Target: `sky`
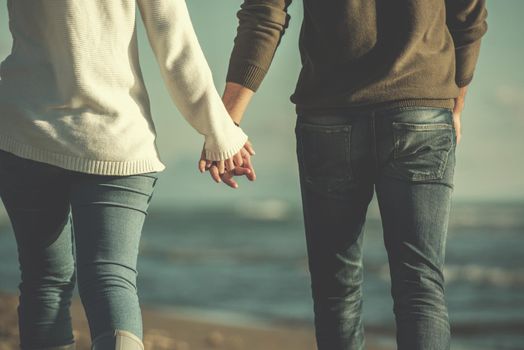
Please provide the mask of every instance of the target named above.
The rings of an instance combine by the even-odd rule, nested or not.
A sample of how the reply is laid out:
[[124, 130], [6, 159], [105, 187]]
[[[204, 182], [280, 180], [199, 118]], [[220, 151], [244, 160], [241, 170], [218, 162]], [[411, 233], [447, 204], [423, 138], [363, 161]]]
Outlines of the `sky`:
[[[293, 204], [300, 203], [295, 152], [294, 125], [296, 117], [293, 104], [288, 99], [293, 91], [300, 68], [298, 38], [302, 16], [302, 2], [295, 0], [290, 8], [291, 22], [278, 50], [270, 70], [246, 114], [242, 126], [254, 144], [257, 154], [254, 159], [258, 178], [255, 184], [240, 180], [240, 188], [235, 190], [213, 183], [207, 174], [199, 174], [196, 167], [203, 140], [202, 136], [193, 131], [181, 116], [167, 93], [140, 20], [138, 22], [140, 58], [152, 105], [153, 118], [157, 127], [157, 142], [162, 160], [168, 168], [159, 175], [154, 197], [157, 204], [178, 204], [227, 203], [238, 206], [259, 201], [270, 203], [287, 202]], [[524, 0], [500, 0], [488, 2], [488, 31], [483, 40], [480, 57], [474, 79], [470, 87], [463, 116], [463, 139], [457, 150], [454, 198], [459, 201], [524, 201], [524, 68], [524, 42], [522, 38], [521, 15], [524, 11]], [[236, 13], [241, 2], [237, 0], [187, 1], [190, 12], [201, 45], [212, 69], [217, 89], [223, 91], [227, 66], [237, 25]], [[11, 40], [7, 25], [6, 0], [0, 0], [0, 61], [9, 54]]]

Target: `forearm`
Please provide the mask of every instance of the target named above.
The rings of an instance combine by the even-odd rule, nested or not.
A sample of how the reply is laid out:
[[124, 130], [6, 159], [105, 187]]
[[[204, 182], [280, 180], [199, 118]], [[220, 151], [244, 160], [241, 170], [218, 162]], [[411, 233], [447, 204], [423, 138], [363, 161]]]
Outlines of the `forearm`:
[[222, 99], [225, 106], [231, 117], [235, 123], [240, 124], [242, 120], [246, 110], [255, 92], [242, 85], [235, 83], [231, 82], [227, 82]]
[[463, 109], [464, 109], [466, 96], [468, 88], [468, 85], [464, 86], [459, 89], [459, 94], [455, 99], [454, 113], [461, 113]]

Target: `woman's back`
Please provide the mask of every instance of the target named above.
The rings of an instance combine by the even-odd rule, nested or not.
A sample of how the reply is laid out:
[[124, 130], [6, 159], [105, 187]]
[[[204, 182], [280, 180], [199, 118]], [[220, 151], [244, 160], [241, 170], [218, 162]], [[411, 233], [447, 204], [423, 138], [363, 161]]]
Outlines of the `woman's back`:
[[0, 67], [0, 148], [20, 156], [77, 171], [105, 175], [126, 175], [165, 170], [155, 143], [156, 131], [151, 115], [148, 97], [139, 64], [136, 30], [136, 12], [139, 7], [152, 46], [171, 94], [183, 115], [197, 131], [206, 136], [206, 150], [210, 159], [224, 159], [237, 152], [245, 143], [247, 136], [233, 124], [216, 91], [209, 68], [196, 38], [184, 0], [96, 0], [8, 0], [10, 27], [13, 37], [13, 50]]
[[[86, 108], [94, 113], [113, 114], [107, 107], [116, 105], [119, 101], [115, 101], [115, 93], [128, 92], [139, 87], [134, 85], [140, 83], [138, 66], [135, 30], [135, 0], [113, 1], [93, 1], [71, 0], [66, 1], [24, 0], [9, 0], [10, 26], [14, 41], [12, 53], [2, 65], [2, 79], [9, 89], [23, 87], [26, 91], [26, 98], [30, 97], [36, 103], [45, 99], [50, 109], [71, 109]], [[44, 88], [47, 92], [45, 98], [41, 98]], [[31, 80], [36, 85], [28, 84]]]
[[[64, 160], [70, 168], [75, 157], [110, 160], [115, 161], [150, 159], [149, 164], [134, 164], [134, 172], [162, 170], [163, 165], [153, 159], [157, 157], [154, 142], [154, 126], [150, 116], [149, 103], [139, 66], [135, 22], [135, 0], [90, 1], [80, 0], [57, 1], [35, 0], [8, 0], [10, 27], [13, 37], [12, 53], [1, 65], [0, 113], [2, 120], [0, 131], [3, 142], [24, 143], [26, 147], [40, 145], [48, 152], [63, 154], [67, 150], [69, 158]], [[34, 158], [37, 151], [33, 149], [22, 155]], [[95, 170], [92, 164], [79, 170]]]

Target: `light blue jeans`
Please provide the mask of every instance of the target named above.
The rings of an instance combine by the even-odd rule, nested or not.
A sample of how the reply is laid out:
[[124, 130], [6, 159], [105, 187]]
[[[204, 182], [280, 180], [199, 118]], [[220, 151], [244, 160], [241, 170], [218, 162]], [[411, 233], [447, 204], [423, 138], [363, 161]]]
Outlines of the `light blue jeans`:
[[69, 308], [76, 280], [89, 323], [92, 340], [99, 335], [118, 329], [129, 331], [142, 338], [142, 321], [136, 285], [137, 269], [137, 258], [141, 233], [157, 179], [157, 172], [126, 176], [106, 176], [75, 172], [44, 163], [22, 158], [8, 152], [0, 151], [0, 195], [10, 219], [17, 243], [21, 275], [20, 296], [18, 309], [21, 349], [34, 349], [66, 345], [74, 343]]

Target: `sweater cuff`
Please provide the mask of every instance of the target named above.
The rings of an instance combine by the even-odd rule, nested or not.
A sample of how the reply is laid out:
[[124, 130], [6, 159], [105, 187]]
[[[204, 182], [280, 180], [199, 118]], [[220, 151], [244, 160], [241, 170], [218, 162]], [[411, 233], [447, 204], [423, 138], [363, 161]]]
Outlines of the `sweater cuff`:
[[248, 137], [243, 131], [240, 127], [236, 127], [233, 123], [234, 129], [226, 135], [223, 136], [224, 140], [219, 140], [218, 138], [210, 137], [206, 137], [205, 146], [205, 153], [206, 159], [214, 161], [219, 161], [224, 160], [230, 158], [237, 153], [243, 148], [247, 141]]
[[253, 91], [256, 92], [265, 76], [267, 71], [255, 65], [245, 62], [235, 64], [230, 64], [226, 79], [227, 82], [233, 82], [241, 85], [248, 88]]
[[456, 80], [456, 85], [460, 88], [464, 87], [468, 85], [469, 85], [473, 78], [473, 76], [470, 77], [462, 80]]

